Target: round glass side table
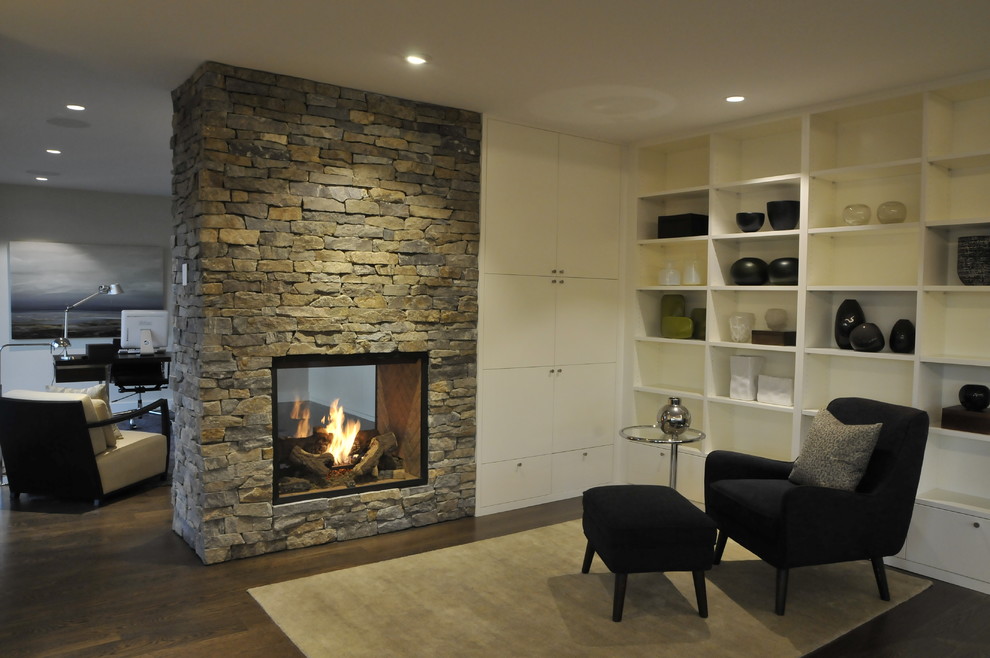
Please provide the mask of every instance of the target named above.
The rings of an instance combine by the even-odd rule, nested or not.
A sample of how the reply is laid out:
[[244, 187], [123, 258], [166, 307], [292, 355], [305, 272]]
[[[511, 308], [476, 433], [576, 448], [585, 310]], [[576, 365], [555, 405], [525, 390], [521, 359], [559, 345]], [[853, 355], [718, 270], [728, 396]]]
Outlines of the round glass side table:
[[678, 448], [680, 444], [697, 442], [705, 438], [706, 434], [696, 429], [686, 428], [675, 434], [666, 434], [656, 425], [637, 425], [623, 428], [620, 432], [621, 437], [631, 441], [660, 445], [669, 445], [671, 449], [670, 471], [669, 478], [669, 486], [676, 489], [676, 479]]

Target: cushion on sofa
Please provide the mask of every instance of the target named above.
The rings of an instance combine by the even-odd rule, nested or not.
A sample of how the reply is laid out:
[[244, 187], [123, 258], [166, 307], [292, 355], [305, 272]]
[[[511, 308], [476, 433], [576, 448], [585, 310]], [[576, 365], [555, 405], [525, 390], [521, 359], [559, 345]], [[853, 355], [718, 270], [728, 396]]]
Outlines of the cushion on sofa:
[[882, 424], [847, 425], [838, 420], [827, 410], [823, 409], [816, 415], [800, 453], [789, 476], [789, 480], [795, 484], [819, 486], [852, 491], [856, 489], [865, 471], [873, 452]]
[[[98, 421], [96, 409], [89, 395], [76, 392], [67, 393], [63, 392], [47, 392], [23, 390], [15, 390], [4, 394], [5, 397], [24, 400], [55, 402], [78, 402], [82, 404], [85, 421], [90, 424]], [[94, 454], [98, 455], [107, 450], [106, 434], [103, 428], [89, 428], [89, 434]]]
[[[109, 449], [115, 448], [119, 440], [123, 438], [120, 430], [116, 424], [109, 424], [98, 429], [103, 429], [106, 443]], [[108, 405], [101, 399], [95, 398], [91, 398], [98, 420], [109, 420], [112, 416]]]

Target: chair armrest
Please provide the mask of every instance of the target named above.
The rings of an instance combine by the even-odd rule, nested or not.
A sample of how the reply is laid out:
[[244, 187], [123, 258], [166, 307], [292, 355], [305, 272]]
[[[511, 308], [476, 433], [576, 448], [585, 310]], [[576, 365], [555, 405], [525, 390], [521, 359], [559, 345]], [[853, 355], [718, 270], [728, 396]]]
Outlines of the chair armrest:
[[726, 479], [786, 479], [790, 473], [794, 462], [777, 460], [742, 453], [720, 450], [716, 450], [707, 455], [705, 466], [705, 484]]
[[160, 409], [161, 417], [161, 433], [167, 437], [170, 436], [170, 422], [167, 399], [162, 398], [141, 407], [128, 412], [124, 412], [113, 414], [109, 419], [87, 423], [87, 428], [95, 428], [118, 423], [147, 414], [157, 409]]

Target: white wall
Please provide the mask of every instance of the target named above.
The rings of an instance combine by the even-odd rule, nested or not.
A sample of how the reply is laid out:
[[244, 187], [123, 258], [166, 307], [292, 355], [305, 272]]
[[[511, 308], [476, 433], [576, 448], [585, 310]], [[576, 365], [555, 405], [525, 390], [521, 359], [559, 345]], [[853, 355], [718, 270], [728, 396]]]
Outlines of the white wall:
[[[172, 232], [171, 199], [163, 196], [131, 195], [81, 191], [38, 186], [0, 185], [0, 272], [2, 276], [0, 287], [0, 344], [11, 343], [8, 246], [10, 241], [46, 241], [81, 244], [149, 245], [170, 249]], [[19, 388], [43, 390], [44, 386], [53, 382], [53, 368], [49, 347], [15, 347], [5, 348], [0, 355], [0, 387], [5, 391]], [[74, 340], [70, 352], [84, 352], [87, 340]], [[167, 308], [171, 308], [171, 285], [166, 285]], [[114, 388], [111, 392], [111, 400], [122, 397]], [[129, 400], [114, 410], [132, 407]], [[145, 401], [156, 399], [158, 394], [145, 395]], [[81, 382], [70, 386], [86, 386]]]

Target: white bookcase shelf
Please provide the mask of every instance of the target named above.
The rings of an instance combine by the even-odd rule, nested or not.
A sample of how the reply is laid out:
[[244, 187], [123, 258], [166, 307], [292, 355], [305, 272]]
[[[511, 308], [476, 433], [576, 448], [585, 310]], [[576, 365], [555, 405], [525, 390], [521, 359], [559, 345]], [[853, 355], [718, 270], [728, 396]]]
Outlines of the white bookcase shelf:
[[[714, 449], [731, 449], [789, 461], [797, 456], [815, 413], [836, 396], [862, 396], [925, 409], [931, 417], [931, 430], [919, 499], [918, 522], [929, 528], [955, 528], [952, 514], [990, 519], [990, 435], [941, 429], [941, 409], [958, 404], [958, 389], [969, 382], [990, 385], [990, 286], [964, 286], [955, 271], [960, 236], [990, 235], [990, 78], [938, 85], [916, 93], [717, 129], [708, 134], [635, 148], [636, 179], [631, 311], [627, 341], [631, 351], [630, 405], [625, 424], [651, 423], [668, 397], [677, 396], [692, 410], [694, 425], [707, 433], [698, 457]], [[764, 375], [794, 379], [793, 405], [774, 405], [729, 397], [730, 361], [732, 356], [762, 356]], [[836, 311], [844, 299], [855, 299], [884, 334], [886, 346], [875, 354], [838, 348], [833, 337]], [[754, 313], [757, 330], [767, 329], [763, 316], [769, 308], [784, 308], [797, 339], [794, 346], [735, 343], [730, 338], [729, 317], [738, 313]], [[731, 264], [743, 257], [799, 259], [797, 286], [737, 286], [730, 277]], [[684, 294], [689, 309], [706, 308], [705, 340], [672, 340], [659, 337], [660, 299], [666, 294]], [[798, 228], [776, 232], [767, 221], [757, 232], [743, 233], [734, 221], [737, 212], [765, 212], [769, 200], [796, 199], [802, 204]], [[708, 236], [657, 240], [657, 216], [686, 212], [709, 215]], [[670, 263], [679, 268], [694, 260], [704, 271], [702, 286], [659, 286], [658, 271]], [[899, 567], [941, 570], [921, 547], [925, 528], [918, 527], [898, 560]], [[909, 354], [890, 351], [890, 329], [903, 318], [916, 327], [916, 347]], [[900, 223], [879, 223], [876, 208], [886, 201], [901, 201], [907, 217]], [[869, 206], [871, 217], [864, 225], [847, 225], [842, 210], [855, 203]], [[695, 467], [679, 476], [686, 494], [701, 492], [702, 468]], [[963, 583], [990, 588], [990, 572], [963, 574]], [[984, 565], [990, 561], [990, 551], [985, 544], [980, 550]]]

